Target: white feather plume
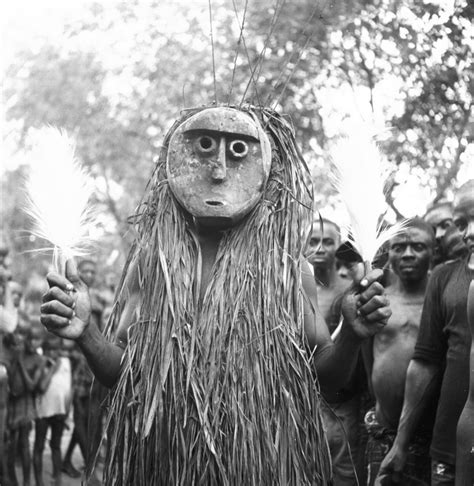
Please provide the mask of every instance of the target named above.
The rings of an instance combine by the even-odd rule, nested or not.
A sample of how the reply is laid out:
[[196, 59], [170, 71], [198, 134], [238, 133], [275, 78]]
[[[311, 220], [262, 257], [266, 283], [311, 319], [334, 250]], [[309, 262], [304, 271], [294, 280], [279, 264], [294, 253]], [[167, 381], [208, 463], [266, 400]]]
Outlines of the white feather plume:
[[405, 226], [406, 221], [398, 222], [384, 230], [382, 226], [382, 219], [388, 209], [384, 193], [384, 186], [389, 173], [388, 164], [380, 151], [369, 130], [360, 129], [352, 131], [351, 135], [341, 138], [332, 149], [331, 154], [334, 171], [332, 175], [333, 183], [339, 194], [347, 210], [349, 217], [348, 231], [350, 240], [365, 262], [372, 262], [378, 250], [389, 240], [401, 232]]
[[26, 206], [25, 210], [32, 218], [34, 226], [32, 230], [32, 234], [50, 241], [55, 252], [55, 263], [59, 266], [58, 257], [63, 261], [76, 256], [83, 256], [89, 252], [91, 241], [89, 231], [94, 222], [94, 213], [89, 203], [92, 192], [92, 187], [89, 176], [81, 166], [75, 157], [75, 145], [65, 132], [53, 127], [47, 127], [38, 132], [31, 155], [31, 168], [29, 176], [26, 182]]

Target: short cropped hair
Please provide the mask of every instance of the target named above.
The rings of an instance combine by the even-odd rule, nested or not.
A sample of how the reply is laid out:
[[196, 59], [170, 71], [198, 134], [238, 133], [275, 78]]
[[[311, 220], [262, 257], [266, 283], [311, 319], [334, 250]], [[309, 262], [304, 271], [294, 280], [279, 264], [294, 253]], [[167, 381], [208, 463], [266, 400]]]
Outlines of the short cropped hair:
[[335, 228], [339, 235], [341, 234], [341, 229], [339, 225], [333, 221], [329, 219], [321, 217], [322, 218], [314, 217], [313, 221], [312, 222], [312, 228], [320, 228], [321, 224], [322, 224], [324, 230], [324, 228], [325, 224], [329, 224], [331, 225]]
[[414, 217], [407, 220], [404, 226], [405, 229], [414, 228], [419, 229], [425, 232], [429, 235], [433, 245], [435, 244], [435, 234], [431, 225], [429, 224], [423, 219], [419, 217]]
[[339, 237], [339, 242], [341, 239], [341, 229], [339, 225], [333, 221], [326, 218], [320, 217], [319, 218], [316, 214], [313, 219], [311, 224], [308, 229], [308, 242], [311, 235], [312, 233], [315, 228], [321, 228], [321, 223], [322, 225], [323, 232], [324, 234], [324, 230], [325, 224], [329, 224], [333, 226], [336, 230], [337, 233]]
[[443, 200], [445, 201], [440, 201], [436, 203], [432, 204], [428, 206], [424, 215], [423, 218], [426, 218], [428, 214], [439, 208], [447, 208], [451, 210], [453, 209], [453, 204], [449, 201]]
[[333, 221], [326, 218], [322, 218], [323, 227], [323, 229], [325, 224], [329, 224], [333, 226], [335, 228], [339, 235], [341, 234], [341, 229], [339, 225]]

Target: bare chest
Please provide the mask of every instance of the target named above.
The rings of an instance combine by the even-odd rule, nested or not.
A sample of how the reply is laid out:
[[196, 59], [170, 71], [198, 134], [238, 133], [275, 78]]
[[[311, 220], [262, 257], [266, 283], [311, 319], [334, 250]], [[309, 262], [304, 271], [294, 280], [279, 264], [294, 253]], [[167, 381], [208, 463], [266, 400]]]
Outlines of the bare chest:
[[398, 336], [409, 335], [416, 339], [418, 333], [421, 317], [423, 305], [423, 297], [415, 297], [411, 298], [406, 296], [392, 295], [388, 294], [387, 297], [389, 298], [390, 306], [392, 313], [387, 325], [378, 337], [379, 337], [382, 342], [385, 339], [392, 339]]

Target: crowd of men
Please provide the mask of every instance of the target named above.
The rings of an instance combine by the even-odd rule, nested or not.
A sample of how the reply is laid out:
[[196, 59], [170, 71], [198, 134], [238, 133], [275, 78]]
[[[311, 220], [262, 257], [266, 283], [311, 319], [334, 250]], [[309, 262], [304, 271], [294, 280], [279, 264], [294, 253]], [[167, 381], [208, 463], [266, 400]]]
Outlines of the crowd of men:
[[[423, 217], [410, 219], [401, 233], [391, 239], [378, 256], [376, 265], [383, 269], [383, 282], [392, 313], [387, 325], [363, 343], [354, 373], [339, 391], [320, 389], [324, 401], [323, 415], [333, 466], [334, 485], [375, 484], [426, 485], [455, 484], [457, 453], [456, 429], [468, 396], [469, 385], [473, 378], [468, 372], [472, 338], [468, 325], [467, 302], [469, 285], [474, 276], [471, 256], [474, 249], [474, 184], [470, 181], [457, 190], [453, 203], [443, 202], [430, 206]], [[5, 261], [7, 250], [0, 250], [1, 305], [0, 312], [0, 453], [3, 484], [18, 484], [15, 465], [21, 464], [24, 485], [30, 484], [32, 462], [36, 486], [44, 484], [42, 469], [43, 455], [48, 429], [55, 484], [61, 484], [61, 474], [80, 476], [71, 460], [74, 447], [78, 446], [85, 461], [96, 450], [100, 433], [100, 404], [105, 394], [101, 386], [92, 384], [92, 376], [84, 357], [72, 343], [45, 332], [37, 317], [22, 311], [22, 287], [12, 279]], [[341, 232], [338, 224], [325, 218], [314, 222], [305, 255], [312, 267], [318, 292], [318, 305], [334, 341], [339, 339], [342, 295], [358, 282], [353, 279], [361, 259], [349, 242], [341, 242]], [[85, 260], [78, 265], [79, 275], [89, 288], [92, 304], [92, 317], [98, 327], [103, 328], [112, 304], [110, 288], [106, 296], [95, 287], [97, 266], [93, 261]], [[67, 417], [72, 417], [73, 431], [69, 444], [60, 447]], [[474, 431], [468, 427], [467, 434], [472, 439]], [[87, 439], [87, 428], [95, 432]], [[30, 450], [30, 439], [33, 443], [33, 454]]]
[[[458, 422], [467, 399], [470, 381], [469, 360], [472, 338], [468, 327], [467, 302], [469, 285], [474, 276], [474, 267], [469, 265], [474, 245], [474, 186], [471, 180], [458, 190], [453, 204], [444, 202], [432, 205], [423, 217], [409, 220], [404, 230], [390, 241], [383, 257], [377, 263], [384, 267], [384, 284], [392, 313], [387, 325], [364, 344], [360, 352], [360, 360], [363, 365], [358, 367], [347, 386], [335, 394], [321, 393], [326, 400], [325, 419], [333, 464], [334, 484], [341, 485], [366, 484], [434, 485], [455, 484], [457, 443], [456, 432]], [[353, 267], [361, 260], [348, 243], [341, 244], [338, 224], [328, 220], [314, 222], [306, 256], [313, 266], [318, 289], [319, 306], [336, 340], [339, 315], [338, 304], [341, 294], [351, 283], [349, 278]], [[474, 436], [471, 418], [465, 432], [472, 445]]]
[[[0, 249], [1, 262], [0, 271], [2, 297], [0, 311], [0, 452], [1, 467], [0, 485], [31, 484], [32, 469], [35, 485], [42, 486], [50, 482], [43, 472], [43, 456], [48, 439], [51, 455], [53, 484], [61, 485], [63, 473], [73, 478], [79, 478], [83, 474], [73, 465], [72, 456], [76, 445], [85, 461], [97, 451], [101, 431], [100, 404], [104, 397], [104, 388], [93, 382], [93, 376], [82, 354], [72, 342], [48, 333], [40, 323], [38, 293], [34, 290], [24, 297], [23, 286], [13, 280], [10, 265], [7, 259], [9, 251], [6, 246]], [[102, 330], [110, 314], [114, 289], [96, 286], [97, 263], [92, 260], [82, 260], [78, 268], [82, 279], [89, 286], [95, 322]], [[73, 430], [68, 444], [62, 439], [66, 428]], [[20, 469], [22, 482], [16, 476]], [[95, 431], [88, 436], [89, 431]]]

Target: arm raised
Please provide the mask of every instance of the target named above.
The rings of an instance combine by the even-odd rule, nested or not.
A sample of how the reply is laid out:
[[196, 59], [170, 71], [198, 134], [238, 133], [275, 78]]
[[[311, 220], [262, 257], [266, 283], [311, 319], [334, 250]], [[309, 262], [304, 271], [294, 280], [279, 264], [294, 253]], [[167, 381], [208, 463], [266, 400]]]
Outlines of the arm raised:
[[91, 307], [88, 288], [79, 277], [73, 261], [69, 260], [66, 266], [66, 277], [53, 273], [48, 274], [47, 278], [50, 288], [43, 297], [43, 303], [41, 307], [41, 322], [49, 331], [61, 337], [76, 341], [84, 354], [92, 371], [98, 380], [106, 386], [112, 387], [118, 379], [123, 353], [123, 347], [107, 341], [98, 328], [90, 323]]
[[314, 357], [319, 380], [322, 387], [329, 391], [336, 391], [345, 386], [350, 379], [355, 368], [362, 340], [376, 333], [385, 326], [391, 313], [388, 301], [385, 296], [383, 286], [376, 281], [381, 275], [381, 271], [375, 269], [363, 279], [357, 294], [355, 287], [345, 294], [342, 304], [343, 322], [341, 331], [335, 342], [332, 341], [326, 324], [317, 306], [317, 291], [313, 276], [306, 264], [303, 268], [302, 278], [305, 295], [304, 309], [305, 327], [305, 332], [310, 348], [314, 350]]

